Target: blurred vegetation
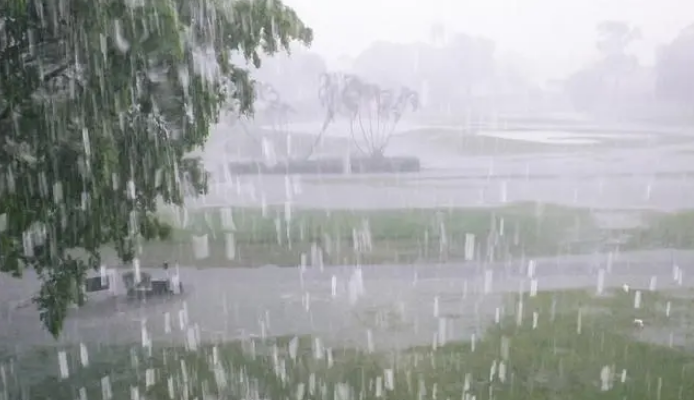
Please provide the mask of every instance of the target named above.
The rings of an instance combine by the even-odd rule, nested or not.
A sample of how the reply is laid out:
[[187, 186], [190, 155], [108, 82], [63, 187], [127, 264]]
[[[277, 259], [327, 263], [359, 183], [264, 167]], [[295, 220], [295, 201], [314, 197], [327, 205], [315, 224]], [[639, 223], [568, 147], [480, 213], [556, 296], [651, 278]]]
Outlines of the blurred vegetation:
[[[395, 210], [329, 210], [268, 208], [264, 211], [257, 208], [232, 208], [206, 209], [193, 212], [171, 212], [161, 217], [175, 227], [171, 240], [166, 242], [152, 242], [142, 249], [140, 259], [143, 264], [156, 264], [165, 259], [187, 265], [212, 266], [255, 266], [269, 264], [284, 266], [298, 266], [303, 255], [310, 254], [312, 245], [322, 249], [324, 264], [367, 263], [402, 263], [465, 260], [466, 235], [474, 235], [474, 260], [503, 260], [512, 257], [563, 254], [592, 250], [598, 236], [590, 211], [537, 203], [519, 203], [500, 207], [488, 208], [409, 209]], [[206, 235], [210, 256], [195, 260], [194, 238]], [[234, 259], [227, 257], [227, 236], [233, 236], [235, 247]]]
[[652, 212], [647, 214], [644, 222], [644, 226], [629, 232], [631, 236], [626, 248], [634, 248], [638, 249], [655, 248], [694, 249], [694, 210], [682, 210], [670, 213]]

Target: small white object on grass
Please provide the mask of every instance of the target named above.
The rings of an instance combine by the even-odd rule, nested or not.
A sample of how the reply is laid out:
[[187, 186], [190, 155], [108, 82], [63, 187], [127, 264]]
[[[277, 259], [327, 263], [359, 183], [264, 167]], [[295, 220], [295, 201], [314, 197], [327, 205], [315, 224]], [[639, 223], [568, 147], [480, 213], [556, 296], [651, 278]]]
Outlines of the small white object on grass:
[[644, 327], [644, 323], [642, 319], [634, 319], [633, 323], [635, 327], [639, 328], [643, 328]]
[[628, 293], [630, 288], [629, 289], [629, 284], [628, 286], [625, 282], [625, 284], [623, 284], [623, 289], [625, 293]]

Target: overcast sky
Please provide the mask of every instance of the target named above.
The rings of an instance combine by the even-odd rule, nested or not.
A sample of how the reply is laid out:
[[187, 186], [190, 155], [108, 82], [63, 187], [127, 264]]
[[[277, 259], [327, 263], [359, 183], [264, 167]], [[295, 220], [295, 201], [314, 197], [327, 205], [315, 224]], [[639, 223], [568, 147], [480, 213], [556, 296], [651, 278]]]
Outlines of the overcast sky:
[[690, 0], [430, 0], [285, 0], [285, 4], [292, 6], [315, 31], [314, 49], [332, 62], [341, 55], [355, 56], [373, 41], [381, 40], [407, 42], [428, 40], [432, 24], [436, 21], [442, 22], [448, 31], [455, 31], [484, 36], [496, 41], [499, 51], [517, 53], [526, 59], [535, 76], [550, 78], [560, 77], [575, 70], [583, 63], [595, 57], [595, 27], [598, 22], [609, 19], [628, 21], [640, 27], [644, 38], [632, 47], [644, 63], [652, 63], [655, 46], [672, 40], [681, 29], [694, 22], [694, 1]]

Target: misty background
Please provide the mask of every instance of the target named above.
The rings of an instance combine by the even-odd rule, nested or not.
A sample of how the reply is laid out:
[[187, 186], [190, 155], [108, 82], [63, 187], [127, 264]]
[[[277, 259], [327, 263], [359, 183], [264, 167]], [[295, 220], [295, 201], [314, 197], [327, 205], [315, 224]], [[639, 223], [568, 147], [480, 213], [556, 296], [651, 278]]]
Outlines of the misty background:
[[385, 87], [407, 86], [419, 92], [422, 108], [415, 116], [421, 118], [435, 114], [454, 114], [463, 111], [475, 113], [554, 113], [571, 114], [575, 117], [626, 120], [678, 121], [692, 117], [692, 72], [690, 66], [694, 57], [694, 5], [678, 0], [653, 1], [635, 0], [560, 2], [537, 0], [519, 2], [498, 0], [470, 3], [438, 0], [425, 3], [414, 1], [336, 1], [312, 2], [294, 0], [287, 2], [316, 30], [316, 39], [310, 50], [297, 47], [291, 57], [280, 55], [267, 59], [255, 76], [257, 80], [273, 85], [285, 101], [304, 113], [321, 113], [316, 98], [320, 74], [330, 71], [345, 71]]

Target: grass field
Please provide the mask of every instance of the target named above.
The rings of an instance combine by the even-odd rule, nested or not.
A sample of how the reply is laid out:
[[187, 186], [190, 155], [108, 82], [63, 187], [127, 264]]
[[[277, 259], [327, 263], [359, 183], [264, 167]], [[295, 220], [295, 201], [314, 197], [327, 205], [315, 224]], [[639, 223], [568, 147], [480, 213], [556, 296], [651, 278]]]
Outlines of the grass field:
[[[143, 245], [139, 256], [142, 266], [160, 265], [163, 261], [202, 267], [249, 267], [266, 265], [295, 266], [313, 262], [321, 262], [325, 265], [452, 262], [465, 260], [500, 261], [527, 256], [550, 256], [616, 250], [639, 250], [663, 248], [694, 249], [694, 210], [665, 213], [644, 210], [639, 213], [645, 222], [642, 227], [625, 229], [600, 227], [591, 210], [535, 203], [519, 203], [501, 207], [479, 208], [382, 210], [329, 210], [268, 208], [264, 211], [257, 208], [237, 208], [207, 209], [184, 214], [171, 211], [162, 216], [176, 227], [170, 240], [148, 242]], [[108, 264], [118, 265], [118, 259], [112, 250], [104, 249], [104, 258]], [[472, 236], [474, 247], [465, 247]], [[321, 261], [316, 261], [319, 253]]]
[[[624, 291], [620, 290], [596, 296], [594, 292], [577, 291], [528, 293], [508, 297], [496, 323], [489, 317], [490, 327], [484, 335], [462, 342], [444, 343], [385, 352], [345, 348], [325, 348], [313, 337], [280, 338], [228, 343], [206, 344], [185, 348], [156, 343], [149, 347], [135, 345], [131, 348], [105, 346], [88, 348], [89, 364], [83, 367], [80, 347], [63, 349], [69, 377], [59, 378], [58, 353], [54, 348], [35, 351], [22, 357], [4, 361], [4, 377], [0, 389], [13, 398], [49, 399], [76, 399], [82, 390], [88, 398], [102, 398], [103, 392], [110, 392], [113, 398], [138, 398], [134, 394], [146, 395], [148, 399], [258, 398], [277, 399], [421, 399], [425, 398], [477, 400], [595, 399], [670, 400], [691, 398], [694, 393], [694, 357], [691, 336], [693, 311], [690, 306], [693, 293], [689, 291], [676, 292]], [[643, 327], [635, 326], [635, 319], [643, 320]]]
[[[324, 264], [437, 262], [471, 258], [477, 260], [499, 260], [526, 255], [552, 255], [591, 250], [596, 238], [594, 225], [589, 211], [550, 205], [524, 203], [495, 208], [378, 210], [310, 210], [270, 208], [266, 210], [241, 208], [207, 209], [185, 215], [171, 212], [163, 217], [177, 228], [169, 241], [147, 243], [142, 249], [140, 259], [143, 264], [159, 264], [165, 260], [186, 265], [211, 266], [254, 266], [270, 264], [281, 266], [296, 266], [309, 259], [312, 247], [322, 254]], [[474, 251], [466, 253], [466, 241], [470, 242], [470, 234], [474, 239]], [[113, 253], [105, 252], [106, 258], [114, 258]]]

